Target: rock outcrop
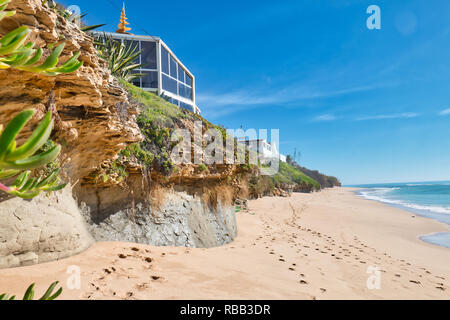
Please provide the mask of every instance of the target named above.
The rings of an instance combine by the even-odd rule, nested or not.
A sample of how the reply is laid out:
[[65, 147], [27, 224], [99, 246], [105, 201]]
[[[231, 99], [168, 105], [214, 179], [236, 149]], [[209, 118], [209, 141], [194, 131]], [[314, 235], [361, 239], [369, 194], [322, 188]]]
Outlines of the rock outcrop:
[[[75, 73], [50, 77], [12, 69], [0, 70], [0, 123], [5, 124], [15, 115], [24, 109], [33, 108], [38, 112], [23, 132], [22, 138], [28, 137], [38, 122], [50, 107], [54, 109], [55, 129], [52, 138], [64, 146], [60, 159], [63, 166], [66, 181], [75, 183], [104, 161], [113, 159], [126, 145], [141, 140], [140, 132], [135, 120], [137, 110], [128, 100], [126, 92], [111, 75], [104, 61], [98, 58], [91, 38], [76, 26], [42, 5], [41, 0], [13, 0], [8, 8], [17, 12], [15, 16], [2, 20], [0, 24], [0, 37], [20, 26], [27, 26], [32, 30], [31, 39], [48, 54], [50, 44], [56, 45], [64, 42], [66, 46], [61, 58], [62, 63], [71, 56], [72, 52], [81, 51], [80, 60], [84, 61], [84, 66]], [[44, 195], [31, 201], [26, 201], [19, 199], [0, 198], [0, 268], [18, 266], [55, 260], [75, 254], [87, 248], [93, 240], [86, 228], [85, 222], [69, 188], [48, 197]], [[55, 104], [47, 104], [53, 93], [55, 97]]]
[[94, 242], [87, 229], [77, 204], [73, 198], [70, 187], [66, 187], [63, 191], [48, 196], [42, 195], [30, 201], [15, 198], [0, 203], [0, 268], [23, 266], [51, 261], [74, 255], [86, 249]]
[[[126, 146], [142, 140], [143, 136], [136, 122], [139, 107], [110, 73], [105, 62], [99, 59], [93, 44], [93, 39], [74, 25], [43, 5], [40, 0], [13, 0], [8, 8], [17, 12], [15, 16], [2, 20], [0, 27], [0, 37], [20, 26], [27, 25], [32, 31], [30, 39], [48, 55], [50, 48], [64, 42], [66, 46], [60, 60], [64, 63], [75, 51], [80, 51], [84, 66], [74, 73], [50, 77], [12, 69], [0, 71], [0, 123], [5, 124], [21, 110], [32, 108], [38, 112], [23, 131], [18, 143], [29, 136], [39, 121], [49, 109], [53, 111], [55, 123], [52, 139], [64, 146], [60, 158], [65, 180], [73, 185], [74, 189], [67, 188], [48, 197], [44, 195], [30, 201], [0, 196], [0, 268], [22, 266], [64, 258], [86, 250], [94, 240], [123, 241], [132, 241], [154, 245], [163, 245], [201, 247], [212, 247], [231, 242], [237, 234], [234, 208], [231, 197], [223, 197], [228, 194], [217, 186], [236, 168], [218, 167], [205, 172], [189, 167], [180, 170], [176, 176], [168, 177], [158, 168], [147, 176], [140, 171], [136, 171], [123, 183], [103, 183], [91, 177], [105, 163], [111, 163]], [[144, 184], [148, 177], [151, 183]]]
[[74, 24], [69, 22], [41, 4], [41, 0], [13, 0], [8, 8], [17, 12], [14, 16], [3, 20], [0, 24], [0, 37], [20, 26], [27, 26], [33, 31], [29, 39], [35, 42], [36, 47], [44, 48], [48, 55], [48, 45], [57, 45], [64, 42], [66, 46], [61, 57], [62, 62], [66, 61], [73, 52], [81, 51], [80, 60], [84, 62], [84, 66], [76, 72], [52, 77], [12, 69], [0, 70], [0, 122], [5, 123], [21, 110], [34, 107], [37, 111], [33, 124], [23, 131], [23, 136], [29, 136], [34, 124], [40, 120], [47, 110], [47, 103], [53, 91], [55, 97], [56, 113], [56, 124], [53, 138], [64, 146], [62, 158], [65, 162], [66, 173], [73, 182], [83, 177], [105, 160], [114, 158], [126, 145], [140, 140], [141, 136], [135, 120], [136, 108], [129, 103], [126, 92], [111, 75], [105, 62], [99, 59], [90, 36], [83, 32]]
[[237, 234], [234, 207], [220, 201], [215, 208], [210, 207], [203, 202], [201, 198], [190, 195], [184, 192], [166, 191], [161, 205], [157, 207], [148, 202], [137, 202], [133, 208], [129, 205], [121, 209], [117, 208], [115, 212], [103, 218], [95, 214], [86, 205], [85, 210], [90, 232], [97, 241], [124, 241], [140, 243], [158, 246], [178, 246], [207, 248], [220, 246], [231, 242]]
[[89, 231], [97, 241], [128, 241], [152, 245], [161, 246], [214, 247], [231, 242], [237, 234], [237, 227], [235, 219], [235, 208], [233, 204], [236, 189], [226, 184], [221, 183], [231, 171], [227, 170], [206, 176], [192, 171], [192, 166], [188, 166], [165, 180], [154, 172], [154, 176], [145, 176], [141, 171], [134, 169], [122, 184], [107, 184], [100, 186], [85, 181], [77, 191], [88, 226]]

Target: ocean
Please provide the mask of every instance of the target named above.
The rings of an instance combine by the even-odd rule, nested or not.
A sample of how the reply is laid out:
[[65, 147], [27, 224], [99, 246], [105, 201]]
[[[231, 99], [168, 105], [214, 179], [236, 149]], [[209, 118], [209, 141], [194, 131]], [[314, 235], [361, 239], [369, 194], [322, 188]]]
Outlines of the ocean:
[[[450, 225], [450, 181], [441, 181], [439, 182], [407, 183], [398, 183], [354, 186], [354, 187], [363, 188], [355, 193], [365, 199], [378, 201], [386, 204], [407, 210], [417, 215], [433, 219]], [[438, 233], [431, 235], [424, 235], [419, 238], [425, 242], [450, 248], [450, 232], [446, 233]]]

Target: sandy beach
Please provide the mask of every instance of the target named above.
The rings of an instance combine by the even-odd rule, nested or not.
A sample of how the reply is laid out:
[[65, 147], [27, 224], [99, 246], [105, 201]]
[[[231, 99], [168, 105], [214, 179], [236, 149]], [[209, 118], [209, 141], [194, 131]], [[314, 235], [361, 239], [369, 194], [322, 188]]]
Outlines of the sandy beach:
[[[419, 217], [411, 213], [379, 203], [362, 199], [354, 195], [353, 189], [337, 188], [311, 194], [295, 194], [289, 198], [268, 197], [249, 202], [250, 212], [237, 213], [238, 236], [233, 243], [219, 248], [203, 249], [160, 247], [154, 247], [129, 243], [98, 243], [79, 255], [59, 261], [33, 266], [2, 270], [0, 274], [0, 291], [22, 295], [28, 285], [33, 282], [37, 284], [36, 295], [41, 294], [48, 285], [56, 280], [60, 281], [64, 289], [61, 299], [450, 299], [450, 249], [425, 243], [418, 238], [422, 235], [449, 231], [448, 226], [432, 220]], [[71, 290], [66, 287], [69, 266], [76, 266], [81, 272], [81, 290]], [[380, 289], [368, 289], [367, 278], [377, 274], [367, 272], [379, 268]]]

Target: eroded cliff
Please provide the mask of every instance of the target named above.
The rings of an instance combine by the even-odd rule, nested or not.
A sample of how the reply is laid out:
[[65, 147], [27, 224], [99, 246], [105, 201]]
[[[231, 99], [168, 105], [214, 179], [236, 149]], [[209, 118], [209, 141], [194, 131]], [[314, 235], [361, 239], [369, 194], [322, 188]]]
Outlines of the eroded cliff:
[[70, 184], [66, 189], [50, 196], [42, 195], [30, 201], [0, 197], [0, 268], [19, 266], [45, 262], [70, 256], [85, 250], [96, 240], [111, 240], [134, 241], [156, 245], [170, 245], [212, 247], [232, 241], [236, 234], [233, 202], [236, 190], [222, 182], [234, 171], [234, 167], [211, 168], [211, 172], [199, 172], [198, 168], [181, 167], [177, 174], [168, 173], [170, 156], [154, 154], [158, 159], [152, 165], [146, 166], [131, 159], [123, 168], [126, 172], [126, 179], [117, 179], [117, 172], [108, 172], [108, 179], [98, 179], [99, 175], [114, 166], [120, 153], [128, 146], [144, 139], [136, 120], [140, 106], [131, 98], [123, 87], [110, 73], [105, 62], [99, 59], [91, 37], [37, 0], [13, 0], [8, 8], [17, 12], [15, 16], [2, 20], [0, 27], [0, 37], [20, 26], [28, 26], [32, 31], [30, 39], [48, 55], [51, 48], [64, 42], [66, 46], [60, 60], [64, 63], [76, 50], [81, 52], [80, 60], [84, 62], [83, 67], [74, 73], [50, 77], [12, 69], [0, 70], [0, 123], [5, 124], [15, 115], [24, 109], [33, 108], [37, 111], [29, 125], [23, 131], [19, 142], [29, 135], [48, 110], [53, 110], [55, 125], [52, 139], [64, 146], [60, 158], [64, 179]]

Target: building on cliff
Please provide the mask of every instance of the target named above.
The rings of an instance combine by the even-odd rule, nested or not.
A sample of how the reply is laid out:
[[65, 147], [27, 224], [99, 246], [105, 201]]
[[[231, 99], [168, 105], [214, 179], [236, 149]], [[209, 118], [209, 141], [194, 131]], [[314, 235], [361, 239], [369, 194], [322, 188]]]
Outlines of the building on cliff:
[[[134, 35], [128, 32], [132, 29], [127, 27], [128, 23], [125, 13], [125, 5], [122, 10], [118, 31], [114, 33], [105, 32], [104, 34], [111, 37], [116, 40], [133, 46], [137, 46], [141, 53], [135, 62], [143, 66], [134, 72], [144, 74], [144, 76], [133, 81], [133, 84], [147, 91], [153, 92], [168, 99], [168, 101], [178, 106], [199, 114], [202, 111], [196, 106], [195, 87], [195, 77], [160, 37], [153, 36]], [[103, 32], [94, 32], [94, 34], [103, 34]]]

